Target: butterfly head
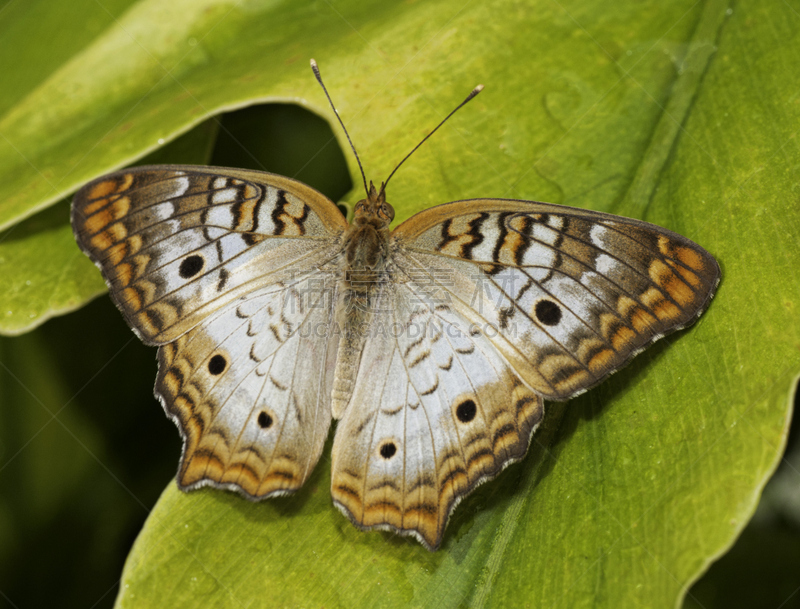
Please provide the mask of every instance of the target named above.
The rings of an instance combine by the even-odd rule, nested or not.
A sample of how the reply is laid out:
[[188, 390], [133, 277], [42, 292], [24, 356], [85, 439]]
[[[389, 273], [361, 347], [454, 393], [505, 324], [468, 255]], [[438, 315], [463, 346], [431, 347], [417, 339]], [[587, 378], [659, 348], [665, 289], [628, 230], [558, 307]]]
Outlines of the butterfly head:
[[393, 207], [386, 201], [384, 187], [384, 183], [378, 191], [371, 181], [367, 198], [361, 200], [355, 205], [354, 212], [354, 224], [358, 225], [371, 224], [380, 229], [388, 227], [394, 218], [395, 213]]

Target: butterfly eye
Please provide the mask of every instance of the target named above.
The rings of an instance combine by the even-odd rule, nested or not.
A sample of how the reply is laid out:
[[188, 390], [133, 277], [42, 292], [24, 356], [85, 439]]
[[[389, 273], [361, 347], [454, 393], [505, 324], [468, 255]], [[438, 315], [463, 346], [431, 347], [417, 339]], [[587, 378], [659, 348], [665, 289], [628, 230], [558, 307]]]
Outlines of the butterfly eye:
[[387, 203], [384, 203], [381, 208], [383, 215], [387, 217], [390, 222], [394, 219], [395, 212], [392, 206]]

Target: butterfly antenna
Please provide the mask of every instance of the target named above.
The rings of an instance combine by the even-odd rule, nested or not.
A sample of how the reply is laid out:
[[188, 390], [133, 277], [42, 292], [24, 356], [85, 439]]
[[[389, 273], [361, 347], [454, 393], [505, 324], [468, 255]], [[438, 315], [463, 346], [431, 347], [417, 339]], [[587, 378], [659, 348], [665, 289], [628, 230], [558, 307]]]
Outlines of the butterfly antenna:
[[311, 67], [317, 80], [322, 88], [336, 117], [344, 131], [358, 164], [362, 177], [363, 184], [368, 197], [369, 195], [369, 190], [368, 190], [365, 176], [361, 162], [354, 145], [344, 124], [338, 113], [326, 88], [322, 80], [320, 72], [316, 61], [312, 58], [310, 61]]
[[453, 110], [427, 135], [405, 156], [390, 174], [386, 181], [382, 184], [381, 191], [383, 193], [391, 178], [405, 161], [450, 118], [456, 112], [476, 96], [483, 90], [484, 86], [480, 84], [475, 87], [465, 99]]

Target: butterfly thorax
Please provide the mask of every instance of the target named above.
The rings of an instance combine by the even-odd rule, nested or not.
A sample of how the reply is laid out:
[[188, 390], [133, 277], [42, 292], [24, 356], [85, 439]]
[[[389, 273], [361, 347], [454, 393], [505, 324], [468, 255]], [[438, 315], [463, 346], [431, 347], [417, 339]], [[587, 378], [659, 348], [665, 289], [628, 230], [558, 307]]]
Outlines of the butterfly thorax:
[[394, 210], [385, 200], [383, 185], [378, 193], [371, 183], [368, 197], [358, 202], [355, 207], [353, 221], [343, 236], [343, 254], [337, 302], [336, 318], [341, 334], [337, 355], [332, 398], [332, 409], [334, 418], [340, 418], [351, 398], [362, 350], [375, 315], [375, 302], [385, 278], [389, 256], [390, 233], [389, 226], [394, 216]]

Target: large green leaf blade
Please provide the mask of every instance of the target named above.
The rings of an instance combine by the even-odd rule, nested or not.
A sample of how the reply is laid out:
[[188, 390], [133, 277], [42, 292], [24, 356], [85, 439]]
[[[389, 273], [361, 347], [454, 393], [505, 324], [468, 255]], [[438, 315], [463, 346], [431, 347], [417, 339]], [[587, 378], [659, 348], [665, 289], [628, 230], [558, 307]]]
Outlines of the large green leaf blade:
[[[169, 485], [135, 544], [123, 575], [118, 605], [222, 606], [409, 605], [673, 606], [708, 561], [728, 547], [750, 515], [783, 447], [791, 385], [799, 369], [796, 270], [800, 215], [794, 201], [798, 152], [790, 136], [798, 118], [791, 88], [799, 18], [782, 3], [744, 3], [728, 16], [725, 2], [608, 5], [598, 2], [472, 5], [443, 1], [415, 5], [215, 3], [185, 5], [187, 24], [148, 29], [143, 25], [163, 17], [154, 3], [142, 2], [113, 30], [25, 100], [46, 96], [92, 69], [101, 54], [119, 48], [139, 54], [124, 67], [127, 79], [107, 108], [99, 102], [113, 72], [89, 94], [83, 107], [104, 108], [94, 122], [68, 126], [74, 108], [29, 122], [33, 106], [17, 105], [0, 126], [12, 125], [10, 142], [29, 129], [31, 156], [63, 180], [62, 194], [87, 178], [130, 161], [217, 111], [261, 100], [296, 98], [331, 117], [306, 67], [307, 55], [316, 57], [371, 176], [382, 176], [480, 79], [488, 89], [422, 149], [393, 180], [390, 195], [401, 219], [436, 202], [478, 196], [515, 196], [625, 212], [668, 227], [698, 241], [721, 260], [724, 275], [719, 294], [697, 327], [661, 341], [600, 387], [566, 405], [549, 404], [545, 428], [536, 434], [531, 454], [458, 507], [441, 550], [432, 555], [413, 542], [381, 533], [360, 533], [330, 506], [328, 456], [298, 496], [253, 505], [232, 494], [206, 490], [184, 495]], [[57, 198], [7, 151], [1, 153], [4, 222], [14, 223]], [[192, 37], [204, 55], [182, 64], [177, 44]], [[66, 129], [52, 145], [43, 141], [52, 124]], [[177, 67], [175, 82], [159, 69]], [[135, 45], [158, 59], [152, 65]], [[161, 74], [162, 85], [144, 91]]]
[[[464, 505], [452, 524], [443, 552], [433, 556], [381, 534], [363, 539], [338, 514], [326, 515], [328, 471], [314, 477], [315, 489], [297, 499], [310, 519], [296, 523], [285, 522], [289, 509], [244, 505], [238, 523], [215, 523], [220, 538], [229, 537], [258, 512], [267, 520], [246, 537], [260, 549], [255, 569], [244, 569], [266, 597], [277, 605], [316, 604], [372, 606], [382, 604], [500, 606], [519, 604], [522, 598], [546, 606], [608, 605], [612, 606], [673, 605], [710, 559], [730, 543], [754, 509], [758, 490], [774, 467], [784, 435], [791, 375], [772, 379], [767, 357], [751, 372], [755, 378], [770, 379], [771, 391], [759, 397], [741, 381], [719, 384], [708, 371], [726, 371], [724, 345], [732, 343], [724, 330], [730, 321], [712, 311], [692, 332], [663, 341], [602, 387], [564, 407], [550, 406], [548, 429], [536, 436], [537, 446], [524, 465], [513, 468], [489, 491], [484, 489]], [[655, 123], [630, 187], [617, 186], [618, 195], [604, 198], [608, 208], [620, 208], [682, 231], [717, 253], [726, 237], [714, 232], [707, 213], [724, 200], [725, 191], [708, 192], [704, 205], [697, 202], [713, 160], [693, 141], [708, 128], [708, 122], [682, 124], [699, 99], [715, 100], [715, 92], [702, 89], [713, 57], [708, 49], [722, 32], [726, 5], [712, 2], [700, 15], [688, 42], [696, 45], [685, 58], [686, 75], [675, 82], [665, 110]], [[152, 518], [165, 517], [164, 529], [174, 531], [200, 514], [217, 513], [208, 504], [241, 503], [210, 492], [184, 498], [171, 486], [159, 506], [182, 505], [187, 510], [161, 509]], [[219, 602], [247, 604], [252, 597], [244, 590], [225, 588], [225, 578], [216, 579]], [[747, 273], [730, 275], [722, 255], [725, 282], [715, 307], [724, 307], [725, 290], [749, 281]], [[188, 572], [197, 573], [211, 552], [197, 547], [196, 562]], [[129, 560], [146, 562], [139, 552], [152, 537], [143, 536]], [[188, 604], [192, 594], [177, 588], [171, 602]], [[279, 586], [288, 563], [297, 586]], [[181, 556], [182, 539], [161, 541]], [[578, 156], [566, 146], [554, 154], [566, 158]], [[636, 103], [636, 93], [626, 92], [620, 102]], [[331, 560], [352, 569], [325, 568]], [[319, 570], [324, 569], [326, 585], [319, 586]], [[152, 570], [154, 590], [162, 580]], [[797, 360], [788, 359], [790, 369], [797, 370]], [[198, 540], [216, 536], [206, 530]], [[787, 218], [797, 224], [796, 212]], [[757, 251], [763, 244], [750, 242]]]

